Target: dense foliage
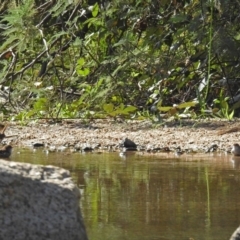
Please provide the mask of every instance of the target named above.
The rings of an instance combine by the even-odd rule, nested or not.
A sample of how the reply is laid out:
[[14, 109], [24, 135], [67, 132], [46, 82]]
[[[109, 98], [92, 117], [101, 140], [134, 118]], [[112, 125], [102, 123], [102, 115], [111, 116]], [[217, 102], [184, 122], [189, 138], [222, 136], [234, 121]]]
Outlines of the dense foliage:
[[106, 116], [141, 117], [149, 116], [149, 110], [153, 112], [161, 111], [174, 116], [199, 116], [208, 114], [231, 118], [235, 110], [239, 107], [238, 82], [240, 65], [239, 60], [240, 19], [239, 11], [240, 5], [237, 0], [152, 0], [120, 0], [116, 1], [76, 0], [4, 0], [1, 6], [0, 13], [0, 82], [1, 86], [0, 99], [0, 111], [4, 114], [12, 114], [18, 119], [22, 119], [34, 117], [50, 117], [54, 118], [65, 117], [102, 117]]

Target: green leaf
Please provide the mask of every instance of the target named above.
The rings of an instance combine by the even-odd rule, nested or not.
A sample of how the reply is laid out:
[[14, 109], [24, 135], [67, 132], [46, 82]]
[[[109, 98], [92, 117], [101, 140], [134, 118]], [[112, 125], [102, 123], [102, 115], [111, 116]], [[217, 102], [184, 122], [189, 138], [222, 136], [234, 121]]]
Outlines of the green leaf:
[[39, 98], [34, 104], [34, 110], [38, 110], [38, 111], [42, 110], [46, 110], [48, 108], [46, 107], [47, 99], [45, 98]]
[[182, 22], [186, 20], [187, 18], [188, 17], [184, 14], [179, 14], [177, 15], [173, 15], [175, 16], [171, 17], [170, 22], [175, 23]]
[[78, 75], [83, 76], [87, 76], [90, 72], [89, 68], [79, 69], [77, 68], [76, 70]]
[[235, 34], [235, 39], [239, 41], [240, 39], [240, 35], [239, 32], [236, 36]]
[[160, 111], [167, 112], [174, 107], [168, 106], [165, 107], [160, 107], [158, 108]]
[[92, 12], [92, 16], [95, 17], [98, 15], [99, 8], [98, 3], [94, 3], [96, 4], [93, 6]]
[[104, 78], [101, 78], [97, 81], [96, 86], [98, 89], [102, 84], [104, 80]]
[[108, 113], [109, 113], [113, 112], [114, 108], [114, 105], [110, 103], [111, 104], [104, 104], [103, 107], [104, 111]]
[[123, 110], [125, 107], [125, 106], [122, 102], [119, 106], [119, 109]]
[[112, 101], [116, 102], [118, 100], [117, 96], [112, 96]]
[[161, 107], [162, 103], [162, 100], [160, 100], [157, 104], [157, 108]]
[[90, 72], [89, 68], [82, 68], [85, 63], [85, 59], [84, 58], [80, 58], [77, 60], [77, 64], [76, 69], [78, 75], [83, 76], [87, 76]]
[[83, 66], [85, 62], [84, 58], [79, 58], [77, 61], [77, 67], [82, 67]]
[[123, 110], [126, 112], [132, 112], [137, 110], [137, 108], [133, 106], [128, 106]]
[[226, 101], [222, 101], [221, 104], [221, 108], [226, 110], [227, 112], [229, 107], [227, 102]]
[[118, 46], [123, 45], [128, 41], [125, 39], [121, 39], [121, 40], [114, 44], [113, 47], [117, 47]]
[[228, 119], [231, 120], [233, 118], [234, 114], [234, 110], [228, 115]]
[[124, 111], [123, 109], [116, 109], [118, 110], [114, 111], [115, 115], [128, 115], [129, 113]]
[[195, 105], [198, 103], [194, 102], [184, 102], [186, 103], [182, 103], [177, 106], [178, 109], [186, 108], [191, 107], [197, 106]]

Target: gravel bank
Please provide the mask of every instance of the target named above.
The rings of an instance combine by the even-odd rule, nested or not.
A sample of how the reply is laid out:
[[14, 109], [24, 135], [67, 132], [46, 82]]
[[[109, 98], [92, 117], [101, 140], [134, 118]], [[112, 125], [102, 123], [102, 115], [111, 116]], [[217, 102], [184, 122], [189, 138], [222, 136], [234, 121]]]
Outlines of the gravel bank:
[[52, 123], [45, 121], [31, 122], [23, 126], [16, 123], [10, 123], [5, 132], [7, 138], [3, 139], [3, 143], [21, 146], [31, 146], [35, 143], [42, 143], [46, 146], [54, 146], [58, 147], [65, 146], [74, 149], [82, 149], [87, 146], [89, 146], [96, 150], [113, 150], [120, 151], [119, 144], [123, 139], [128, 138], [135, 142], [142, 151], [164, 151], [169, 148], [172, 152], [177, 147], [184, 151], [195, 152], [204, 152], [208, 149], [212, 150], [210, 146], [217, 145], [217, 151], [226, 151], [230, 149], [233, 144], [240, 142], [240, 121], [229, 122], [227, 121], [206, 120], [196, 121], [185, 120], [180, 122], [167, 122], [160, 124], [153, 123], [149, 121], [116, 121], [106, 119], [102, 120], [94, 120], [86, 122], [79, 120], [66, 120], [56, 123]]

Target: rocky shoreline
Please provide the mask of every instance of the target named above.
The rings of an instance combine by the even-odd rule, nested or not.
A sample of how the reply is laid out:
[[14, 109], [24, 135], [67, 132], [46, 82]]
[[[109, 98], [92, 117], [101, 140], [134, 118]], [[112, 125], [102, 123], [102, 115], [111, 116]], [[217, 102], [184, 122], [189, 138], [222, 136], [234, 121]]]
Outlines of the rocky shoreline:
[[142, 121], [130, 120], [126, 121], [118, 120], [105, 119], [103, 120], [93, 120], [89, 121], [75, 120], [64, 120], [60, 122], [54, 123], [44, 120], [40, 120], [37, 122], [30, 122], [26, 125], [21, 125], [15, 122], [10, 123], [5, 132], [6, 138], [1, 142], [4, 144], [10, 144], [13, 146], [43, 146], [49, 149], [58, 150], [70, 149], [72, 151], [122, 151], [121, 144], [127, 138], [131, 140], [137, 145], [137, 149], [146, 152], [160, 152], [171, 151], [194, 152], [204, 152], [215, 151], [224, 152], [229, 151], [234, 143], [240, 142], [240, 128], [238, 131], [238, 126], [240, 126], [240, 121], [231, 122], [222, 120], [200, 120], [195, 121], [189, 120], [184, 120], [180, 122], [167, 122], [159, 124], [148, 121]]

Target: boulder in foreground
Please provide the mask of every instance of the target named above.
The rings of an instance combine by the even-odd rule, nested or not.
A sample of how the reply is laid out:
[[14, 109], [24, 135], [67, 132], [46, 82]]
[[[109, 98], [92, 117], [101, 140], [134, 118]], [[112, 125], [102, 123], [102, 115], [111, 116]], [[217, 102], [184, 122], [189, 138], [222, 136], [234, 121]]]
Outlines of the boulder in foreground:
[[12, 162], [0, 160], [0, 212], [1, 210], [0, 219], [1, 226], [0, 231], [0, 239], [9, 240], [66, 240], [87, 240], [87, 237], [79, 206], [80, 193], [78, 188], [73, 182], [68, 171], [57, 167], [49, 166], [43, 166], [21, 163]]
[[233, 234], [230, 239], [231, 240], [240, 240], [240, 227], [238, 227]]

